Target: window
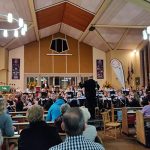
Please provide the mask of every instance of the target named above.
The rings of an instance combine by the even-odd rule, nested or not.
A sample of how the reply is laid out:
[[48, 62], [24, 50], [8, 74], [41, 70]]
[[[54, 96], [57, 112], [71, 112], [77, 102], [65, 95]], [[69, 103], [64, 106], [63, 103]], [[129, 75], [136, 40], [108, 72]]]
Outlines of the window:
[[68, 50], [69, 48], [68, 49], [68, 44], [66, 39], [58, 38], [54, 39], [53, 38], [50, 45], [50, 49], [56, 52], [60, 53]]

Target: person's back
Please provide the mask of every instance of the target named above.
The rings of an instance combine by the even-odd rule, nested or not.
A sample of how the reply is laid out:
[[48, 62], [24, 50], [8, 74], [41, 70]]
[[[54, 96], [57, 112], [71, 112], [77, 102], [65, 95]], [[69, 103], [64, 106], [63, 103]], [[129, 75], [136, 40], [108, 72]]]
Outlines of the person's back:
[[83, 132], [83, 136], [87, 139], [92, 140], [90, 141], [94, 141], [97, 135], [96, 127], [93, 125], [89, 125], [87, 124], [89, 119], [90, 119], [91, 116], [87, 108], [85, 107], [80, 107], [81, 110], [84, 118], [85, 123], [86, 127], [85, 125], [85, 130]]
[[10, 116], [8, 114], [4, 113], [2, 114], [0, 114], [0, 128], [2, 131], [3, 136], [13, 136], [14, 134], [13, 125], [12, 124], [12, 120]]
[[96, 82], [92, 79], [88, 79], [90, 80], [85, 81], [84, 85], [85, 89], [85, 92], [86, 96], [96, 96], [96, 92], [95, 87], [96, 89]]
[[70, 107], [70, 105], [66, 103], [64, 104], [62, 104], [60, 108], [62, 115], [60, 115], [57, 119], [56, 118], [54, 123], [56, 127], [58, 132], [60, 133], [64, 133], [64, 132], [61, 127], [63, 116], [63, 115]]
[[134, 98], [133, 97], [132, 101], [129, 102], [129, 107], [140, 107], [140, 105], [138, 101]]
[[150, 105], [147, 105], [143, 107], [142, 111], [145, 117], [146, 116], [150, 116]]
[[83, 131], [83, 136], [87, 139], [92, 140], [90, 141], [94, 141], [97, 135], [96, 127], [92, 125], [87, 125], [85, 131]]
[[48, 150], [48, 148], [58, 144], [62, 142], [61, 141], [60, 137], [59, 137], [55, 127], [51, 127], [48, 125], [43, 121], [39, 122], [33, 123], [31, 123], [28, 128], [25, 129], [21, 132], [20, 137], [18, 144], [18, 150], [34, 150], [32, 149], [39, 150]]
[[48, 150], [104, 150], [103, 146], [100, 144], [99, 144], [87, 139], [82, 135], [85, 128], [85, 124], [83, 115], [80, 109], [78, 108], [71, 108], [67, 110], [67, 111], [63, 116], [62, 128], [64, 129], [67, 135], [67, 136], [66, 140], [62, 143], [51, 148]]
[[20, 99], [20, 101], [16, 102], [16, 111], [23, 111], [23, 103]]
[[49, 149], [50, 150], [104, 150], [104, 149], [101, 145], [90, 140], [86, 139], [85, 138], [84, 136], [80, 135], [81, 136], [77, 136], [67, 137], [65, 141], [65, 142], [62, 143]]
[[3, 137], [1, 131], [0, 129], [0, 150], [3, 143]]
[[18, 141], [18, 149], [21, 150], [47, 150], [48, 148], [58, 144], [61, 143], [61, 139], [55, 127], [50, 126], [43, 121], [43, 114], [44, 112], [41, 106], [35, 105], [28, 110], [28, 119], [30, 123], [28, 128], [24, 129], [20, 134], [20, 137]]
[[57, 99], [55, 103], [51, 105], [51, 106], [48, 111], [48, 115], [47, 116], [46, 121], [55, 121], [55, 119], [57, 119], [61, 114], [61, 113], [60, 109], [61, 105], [65, 103], [63, 99]]
[[5, 136], [13, 136], [14, 135], [14, 131], [12, 123], [12, 119], [11, 118], [6, 112], [5, 107], [5, 103], [3, 98], [0, 98], [0, 128], [2, 132], [2, 135]]

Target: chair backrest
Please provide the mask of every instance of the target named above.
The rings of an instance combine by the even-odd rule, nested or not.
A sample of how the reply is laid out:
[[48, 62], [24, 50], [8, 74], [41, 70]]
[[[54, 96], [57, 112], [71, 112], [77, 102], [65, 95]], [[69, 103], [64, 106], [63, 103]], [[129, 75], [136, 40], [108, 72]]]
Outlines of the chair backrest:
[[107, 111], [100, 114], [102, 114], [103, 123], [105, 124], [111, 121], [110, 118], [110, 110]]
[[96, 143], [103, 144], [102, 140], [101, 140], [100, 136], [97, 135], [95, 138], [95, 140], [94, 140]]

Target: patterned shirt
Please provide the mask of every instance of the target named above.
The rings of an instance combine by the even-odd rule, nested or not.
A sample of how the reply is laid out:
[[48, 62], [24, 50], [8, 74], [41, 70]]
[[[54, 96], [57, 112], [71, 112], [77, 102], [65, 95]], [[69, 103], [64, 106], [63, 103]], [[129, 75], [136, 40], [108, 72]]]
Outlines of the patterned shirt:
[[80, 135], [78, 136], [73, 136], [67, 137], [65, 141], [64, 142], [60, 144], [50, 148], [49, 150], [104, 150], [103, 146], [100, 144], [96, 143], [84, 138], [84, 136]]

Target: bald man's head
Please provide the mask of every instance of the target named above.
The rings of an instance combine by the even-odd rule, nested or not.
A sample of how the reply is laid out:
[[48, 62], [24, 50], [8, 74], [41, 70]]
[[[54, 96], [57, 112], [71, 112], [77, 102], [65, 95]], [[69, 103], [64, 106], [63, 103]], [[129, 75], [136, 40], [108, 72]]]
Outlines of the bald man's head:
[[75, 107], [73, 108], [68, 109], [64, 115], [63, 116], [63, 121], [62, 125], [64, 129], [67, 134], [67, 135], [72, 136], [82, 135], [83, 132], [85, 128], [85, 123], [84, 118], [82, 112], [79, 108]]

